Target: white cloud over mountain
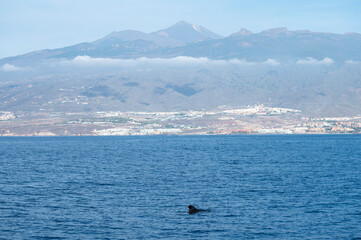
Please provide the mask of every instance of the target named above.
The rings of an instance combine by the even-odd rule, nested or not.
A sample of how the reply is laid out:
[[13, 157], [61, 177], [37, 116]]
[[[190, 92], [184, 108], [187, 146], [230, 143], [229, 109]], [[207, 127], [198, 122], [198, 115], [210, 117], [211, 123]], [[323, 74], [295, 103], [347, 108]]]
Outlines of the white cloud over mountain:
[[209, 65], [219, 65], [230, 64], [242, 66], [259, 65], [263, 64], [264, 65], [276, 66], [281, 64], [277, 60], [273, 59], [268, 59], [263, 62], [253, 62], [242, 59], [219, 60], [215, 60], [204, 57], [197, 58], [193, 57], [184, 56], [180, 56], [172, 58], [150, 58], [144, 57], [133, 59], [124, 59], [102, 58], [95, 58], [88, 56], [78, 56], [73, 59], [62, 62], [67, 65], [90, 66], [100, 66], [98, 67], [107, 66], [136, 66], [146, 64], [178, 66], [186, 66]]
[[5, 65], [1, 66], [0, 70], [7, 72], [21, 71], [26, 69], [25, 68], [14, 66], [16, 65], [7, 64], [3, 64]]
[[344, 62], [347, 64], [356, 65], [357, 64], [361, 64], [361, 61], [348, 60]]
[[297, 61], [297, 64], [308, 65], [329, 65], [334, 63], [334, 60], [330, 58], [326, 57], [325, 58], [321, 60], [317, 60], [317, 59], [310, 57], [305, 58], [307, 59], [301, 59]]
[[[333, 59], [327, 57], [321, 60], [309, 57], [305, 59], [301, 59], [295, 62], [280, 62], [274, 59], [270, 58], [264, 61], [248, 61], [244, 59], [236, 59], [222, 60], [212, 59], [205, 57], [198, 57], [181, 56], [170, 58], [153, 58], [143, 57], [130, 59], [108, 58], [98, 58], [82, 55], [83, 56], [78, 56], [70, 60], [59, 60], [53, 59], [43, 62], [45, 65], [55, 67], [90, 67], [94, 69], [98, 68], [117, 67], [179, 67], [214, 66], [231, 65], [241, 67], [248, 67], [267, 66], [272, 67], [283, 66], [295, 63], [299, 65], [314, 66], [330, 65], [334, 63]], [[12, 72], [29, 70], [31, 67], [21, 67], [6, 63], [0, 67], [0, 71], [8, 72]], [[346, 64], [358, 64], [358, 61], [349, 60], [344, 63]]]

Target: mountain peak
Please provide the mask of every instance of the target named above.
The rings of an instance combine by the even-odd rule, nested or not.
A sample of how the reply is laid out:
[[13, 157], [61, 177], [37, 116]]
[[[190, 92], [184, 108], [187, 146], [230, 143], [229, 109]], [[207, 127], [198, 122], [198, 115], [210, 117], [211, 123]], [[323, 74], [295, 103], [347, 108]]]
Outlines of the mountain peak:
[[188, 21], [182, 20], [179, 21], [172, 26], [176, 26], [179, 25], [177, 26], [182, 25], [191, 25], [193, 24], [186, 22]]
[[277, 36], [281, 34], [288, 34], [291, 32], [285, 27], [277, 27], [279, 28], [274, 28], [262, 31], [261, 34], [266, 35]]
[[178, 22], [166, 29], [165, 29], [155, 32], [156, 34], [167, 37], [172, 38], [184, 43], [188, 43], [200, 41], [207, 39], [217, 39], [221, 38], [221, 36], [201, 26], [187, 22], [182, 20]]
[[243, 28], [239, 30], [239, 31], [232, 34], [229, 36], [244, 36], [253, 34], [252, 32], [247, 29]]
[[172, 26], [169, 28], [174, 27], [185, 27], [192, 28], [196, 31], [201, 32], [203, 27], [199, 26], [195, 24], [189, 23], [183, 20], [180, 21], [176, 23]]

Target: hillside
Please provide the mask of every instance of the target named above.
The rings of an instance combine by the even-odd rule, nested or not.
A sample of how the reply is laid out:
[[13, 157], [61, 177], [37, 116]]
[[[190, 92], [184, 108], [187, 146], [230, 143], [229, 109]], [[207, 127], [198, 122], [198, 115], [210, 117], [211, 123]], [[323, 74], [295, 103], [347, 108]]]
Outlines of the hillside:
[[283, 107], [301, 110], [307, 116], [352, 116], [361, 114], [361, 34], [344, 34], [318, 33], [307, 31], [290, 31], [284, 28], [272, 29], [256, 33], [243, 29], [224, 38], [203, 27], [181, 21], [168, 28], [151, 33], [129, 30], [111, 33], [98, 40], [58, 49], [42, 50], [0, 60], [0, 110], [5, 111], [89, 112], [104, 111], [165, 111], [199, 109], [211, 109], [221, 105], [240, 106], [262, 104], [272, 107]]

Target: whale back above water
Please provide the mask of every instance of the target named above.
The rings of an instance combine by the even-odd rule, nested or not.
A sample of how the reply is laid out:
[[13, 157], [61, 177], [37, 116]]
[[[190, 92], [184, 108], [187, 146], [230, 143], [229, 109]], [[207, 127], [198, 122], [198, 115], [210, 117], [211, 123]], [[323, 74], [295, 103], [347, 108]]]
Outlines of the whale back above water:
[[198, 209], [192, 205], [189, 205], [188, 208], [189, 209], [188, 212], [190, 214], [194, 214], [202, 211], [206, 211], [208, 212], [211, 210], [209, 209]]

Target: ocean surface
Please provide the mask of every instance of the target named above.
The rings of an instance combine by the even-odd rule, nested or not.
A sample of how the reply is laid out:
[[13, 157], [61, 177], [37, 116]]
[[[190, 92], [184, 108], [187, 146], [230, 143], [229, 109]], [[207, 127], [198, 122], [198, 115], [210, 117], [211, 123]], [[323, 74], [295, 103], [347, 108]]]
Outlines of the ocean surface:
[[[0, 239], [237, 239], [361, 239], [361, 135], [282, 135], [278, 136], [168, 136], [116, 137], [0, 137]], [[211, 209], [211, 212], [203, 212], [192, 215], [186, 214], [189, 203], [201, 208]]]

